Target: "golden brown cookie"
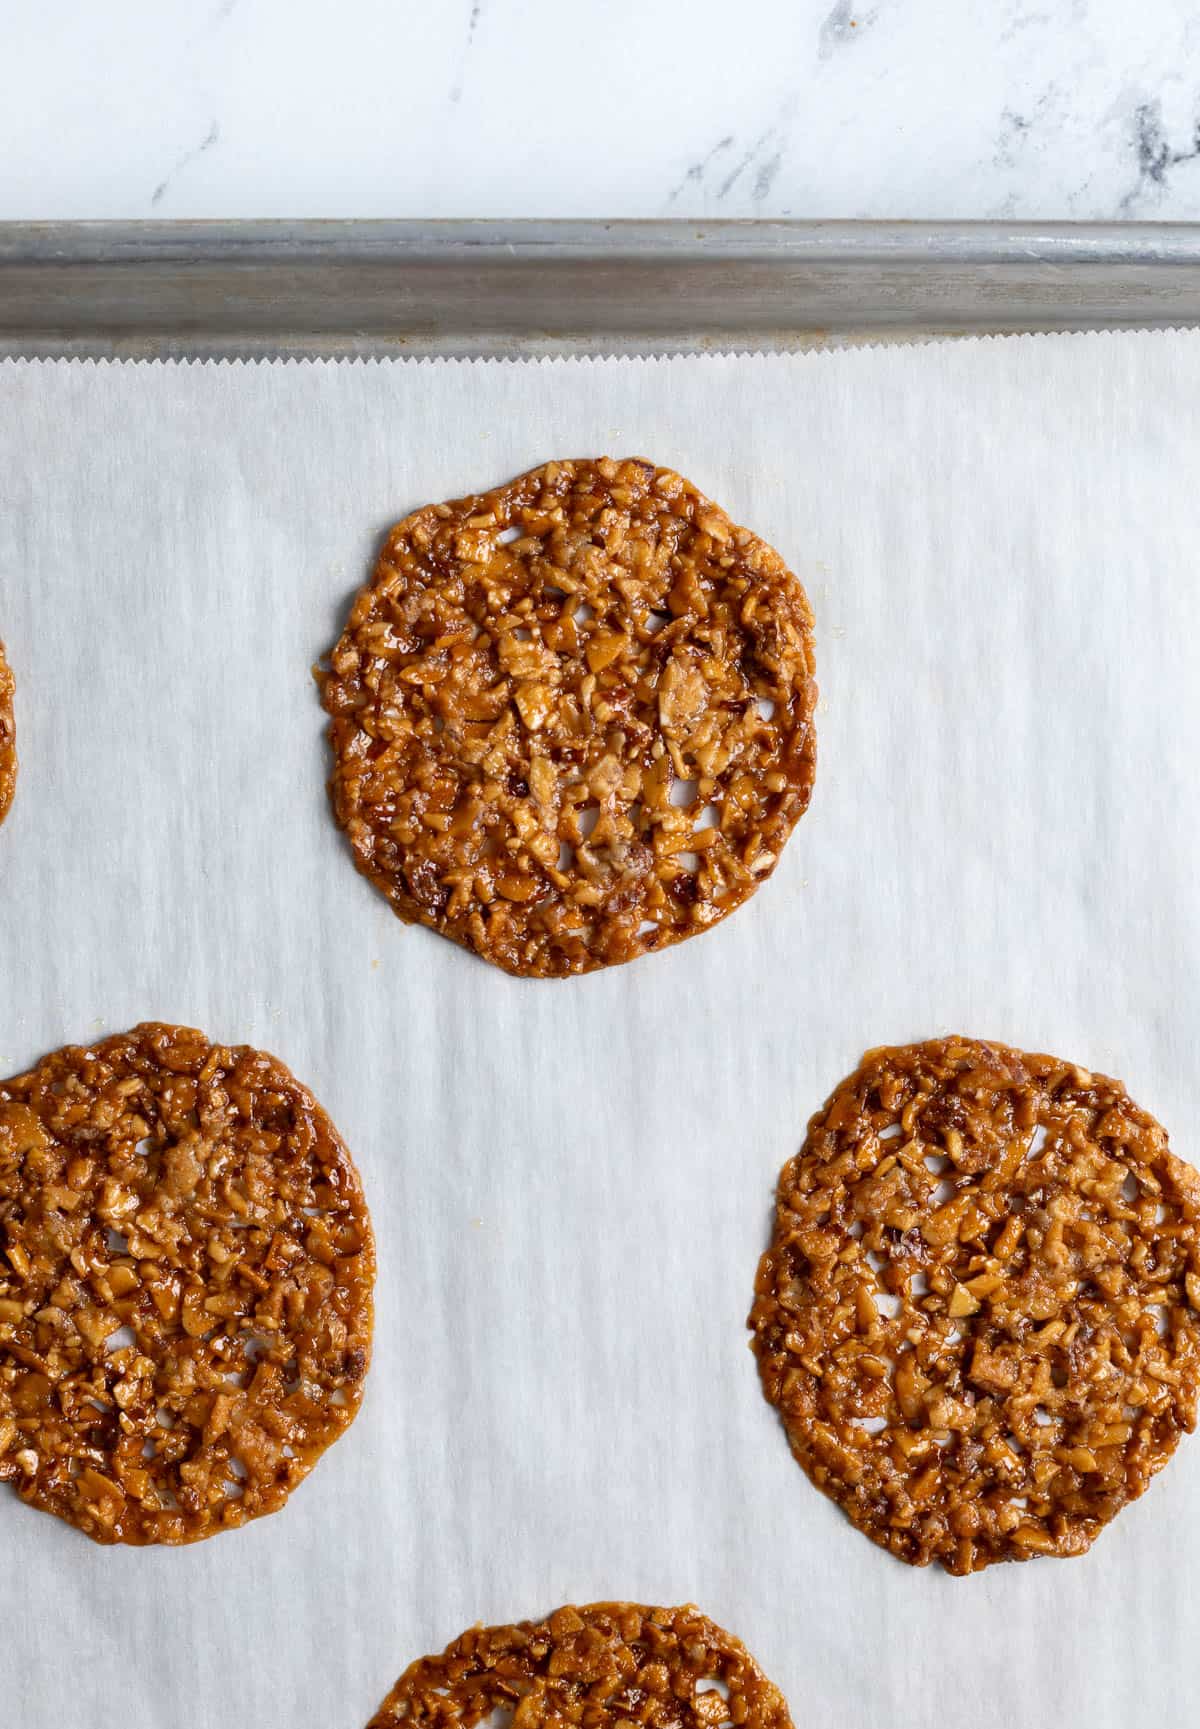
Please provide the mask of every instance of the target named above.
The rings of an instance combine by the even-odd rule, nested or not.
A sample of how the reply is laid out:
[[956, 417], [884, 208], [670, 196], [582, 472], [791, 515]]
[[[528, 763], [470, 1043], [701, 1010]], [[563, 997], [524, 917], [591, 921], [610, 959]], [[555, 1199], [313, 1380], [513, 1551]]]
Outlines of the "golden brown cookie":
[[15, 685], [12, 673], [5, 656], [4, 645], [0, 641], [0, 823], [4, 820], [11, 806], [15, 790], [17, 771], [14, 714], [13, 709]]
[[564, 976], [622, 962], [703, 931], [742, 903], [768, 876], [811, 795], [815, 760], [812, 616], [804, 590], [776, 553], [676, 474], [643, 461], [551, 462], [491, 492], [418, 510], [394, 528], [320, 680], [334, 750], [331, 798], [358, 865], [405, 920], [426, 924], [515, 975]]
[[588, 1729], [728, 1729], [792, 1729], [786, 1702], [742, 1644], [692, 1607], [657, 1608], [619, 1602], [560, 1608], [544, 1620], [468, 1630], [439, 1655], [422, 1658], [405, 1670], [367, 1729], [395, 1729], [400, 1724], [431, 1725], [436, 1729], [471, 1729], [498, 1709], [512, 1711], [513, 1729], [562, 1729], [583, 1724]]
[[95, 1045], [57, 1050], [26, 1074], [0, 1084], [0, 1478], [14, 1480], [23, 1499], [72, 1523], [98, 1542], [187, 1543], [277, 1510], [358, 1412], [370, 1353], [375, 1249], [360, 1182], [348, 1151], [319, 1103], [277, 1060], [255, 1049], [215, 1045], [192, 1029], [148, 1023]]
[[1169, 1151], [1166, 1133], [1115, 1081], [1053, 1058], [959, 1038], [870, 1052], [810, 1123], [803, 1149], [780, 1174], [773, 1240], [759, 1267], [750, 1324], [765, 1395], [782, 1413], [793, 1453], [813, 1482], [840, 1505], [859, 1529], [903, 1560], [965, 1574], [996, 1561], [1079, 1554], [1168, 1460], [1182, 1433], [1195, 1427], [1200, 1358], [1200, 1178]]

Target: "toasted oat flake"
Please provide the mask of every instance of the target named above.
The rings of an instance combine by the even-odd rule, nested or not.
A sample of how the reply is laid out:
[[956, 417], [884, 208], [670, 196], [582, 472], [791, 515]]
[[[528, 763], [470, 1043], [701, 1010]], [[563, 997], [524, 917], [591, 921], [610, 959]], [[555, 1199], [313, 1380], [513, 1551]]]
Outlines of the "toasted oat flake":
[[1169, 1151], [1166, 1132], [1113, 1080], [1047, 1057], [959, 1038], [871, 1052], [811, 1121], [803, 1148], [780, 1174], [773, 1240], [759, 1267], [750, 1324], [765, 1396], [780, 1410], [794, 1455], [814, 1483], [839, 1504], [859, 1529], [903, 1560], [965, 1574], [997, 1561], [1080, 1553], [1168, 1460], [1182, 1433], [1195, 1427], [1200, 1368], [1200, 1177]]
[[359, 1178], [343, 1142], [317, 1101], [277, 1060], [255, 1049], [215, 1045], [192, 1029], [148, 1023], [96, 1045], [55, 1051], [26, 1074], [0, 1084], [0, 1479], [14, 1480], [23, 1499], [72, 1523], [100, 1543], [188, 1543], [276, 1510], [358, 1412], [370, 1352], [375, 1248]]
[[17, 774], [17, 757], [15, 739], [14, 706], [15, 681], [5, 655], [4, 646], [0, 641], [0, 823], [4, 820], [11, 806], [15, 790]]
[[404, 1673], [367, 1728], [393, 1729], [402, 1724], [430, 1724], [439, 1729], [470, 1729], [497, 1711], [512, 1713], [514, 1729], [625, 1728], [633, 1724], [658, 1729], [792, 1729], [786, 1702], [742, 1644], [692, 1607], [660, 1608], [618, 1602], [560, 1608], [543, 1620], [468, 1630], [439, 1655], [416, 1660]]
[[738, 906], [765, 880], [811, 795], [815, 759], [812, 615], [801, 585], [770, 546], [732, 522], [690, 483], [647, 462], [603, 460], [549, 463], [494, 491], [418, 510], [393, 529], [344, 633], [318, 674], [334, 750], [331, 798], [358, 865], [405, 920], [423, 923], [516, 975], [564, 976], [624, 961], [703, 931]]

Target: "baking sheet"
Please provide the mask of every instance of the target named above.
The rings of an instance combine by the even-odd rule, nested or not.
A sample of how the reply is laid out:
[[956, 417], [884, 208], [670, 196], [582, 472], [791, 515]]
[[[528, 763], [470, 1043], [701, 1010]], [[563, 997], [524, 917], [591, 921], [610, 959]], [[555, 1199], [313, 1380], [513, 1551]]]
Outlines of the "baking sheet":
[[[666, 1604], [691, 1599], [744, 1638], [788, 1694], [796, 1721], [916, 1729], [951, 1717], [984, 1728], [1191, 1722], [1200, 1602], [1200, 1441], [1193, 1441], [1084, 1559], [995, 1568], [965, 1582], [891, 1562], [806, 1484], [759, 1389], [743, 1326], [777, 1172], [818, 1104], [868, 1045], [956, 1030], [1054, 1050], [1123, 1076], [1186, 1156], [1200, 1157], [1195, 1039], [1200, 1022], [1200, 693], [1195, 481], [1200, 450], [1200, 337], [1170, 334], [1015, 339], [819, 356], [554, 363], [204, 366], [0, 365], [0, 625], [17, 678], [22, 781], [0, 840], [0, 1074], [59, 1044], [163, 1017], [273, 1049], [318, 1093], [357, 1155], [379, 1235], [377, 1347], [362, 1416], [281, 1514], [185, 1551], [105, 1551], [0, 1492], [0, 1701], [19, 1729], [226, 1729], [230, 1723], [359, 1729], [401, 1667], [470, 1625], [613, 1595]], [[564, 983], [517, 982], [394, 918], [353, 867], [325, 808], [322, 716], [307, 668], [332, 639], [387, 524], [421, 501], [496, 483], [545, 456], [606, 450], [672, 462], [781, 548], [808, 587], [818, 619], [820, 759], [815, 799], [773, 878], [747, 907], [702, 939], [611, 973]]]

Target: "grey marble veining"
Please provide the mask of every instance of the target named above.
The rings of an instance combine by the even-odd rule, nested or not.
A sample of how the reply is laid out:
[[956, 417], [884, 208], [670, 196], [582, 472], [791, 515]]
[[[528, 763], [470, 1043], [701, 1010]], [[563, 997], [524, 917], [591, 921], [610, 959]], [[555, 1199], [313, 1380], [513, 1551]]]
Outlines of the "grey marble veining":
[[474, 0], [345, 0], [334, 10], [313, 0], [114, 1], [66, 0], [54, 8], [14, 7], [0, 64], [0, 218], [344, 216], [658, 216], [1200, 218], [1200, 14], [1189, 0], [1149, 0], [1132, 13], [1124, 0], [748, 0], [736, 7], [723, 0]]

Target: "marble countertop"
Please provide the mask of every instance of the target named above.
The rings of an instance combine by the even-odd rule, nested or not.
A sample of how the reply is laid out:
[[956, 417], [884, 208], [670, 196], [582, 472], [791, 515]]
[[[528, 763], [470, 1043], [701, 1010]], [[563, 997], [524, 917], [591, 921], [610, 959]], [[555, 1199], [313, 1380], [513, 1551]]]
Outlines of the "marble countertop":
[[1132, 25], [1127, 0], [741, 0], [364, 0], [153, 0], [10, 1], [0, 68], [0, 219], [339, 217], [764, 217], [1200, 219], [1200, 15], [1189, 0], [1143, 0]]

